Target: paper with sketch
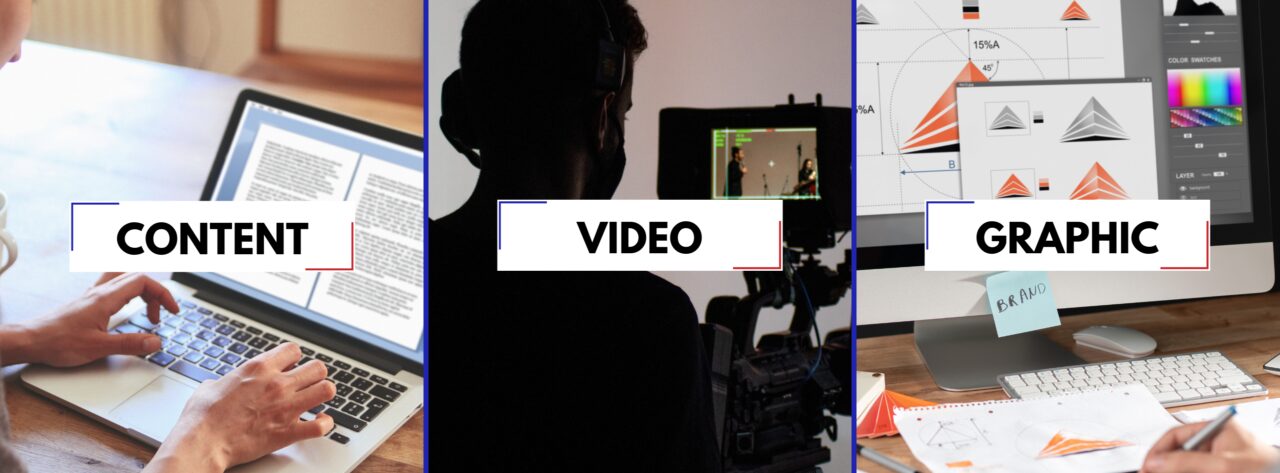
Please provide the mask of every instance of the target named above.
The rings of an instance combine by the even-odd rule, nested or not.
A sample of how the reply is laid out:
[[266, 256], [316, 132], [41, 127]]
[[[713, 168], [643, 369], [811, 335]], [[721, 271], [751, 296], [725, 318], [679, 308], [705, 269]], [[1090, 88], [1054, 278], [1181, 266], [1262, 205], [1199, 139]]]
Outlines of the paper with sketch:
[[[1280, 398], [1236, 404], [1237, 414], [1233, 417], [1233, 421], [1238, 423], [1261, 441], [1273, 446], [1280, 446]], [[1176, 419], [1184, 423], [1193, 423], [1211, 420], [1221, 413], [1227, 406], [1214, 407], [1182, 411], [1173, 414]]]
[[898, 410], [895, 419], [900, 432], [913, 454], [933, 472], [959, 473], [1028, 472], [1116, 472], [1137, 470], [1150, 446], [1165, 432], [1178, 424], [1144, 386], [1132, 385], [1104, 390], [1025, 401], [1011, 400], [964, 404], [953, 404]]

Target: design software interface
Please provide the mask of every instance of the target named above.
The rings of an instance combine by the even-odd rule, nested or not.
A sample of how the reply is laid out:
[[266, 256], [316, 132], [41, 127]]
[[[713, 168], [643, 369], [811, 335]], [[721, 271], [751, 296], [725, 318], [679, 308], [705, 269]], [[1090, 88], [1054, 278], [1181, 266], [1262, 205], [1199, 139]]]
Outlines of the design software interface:
[[922, 243], [921, 215], [926, 201], [988, 199], [1211, 199], [1214, 224], [1252, 222], [1252, 210], [1244, 82], [1244, 38], [1236, 0], [1066, 0], [1062, 1], [978, 0], [961, 4], [952, 0], [859, 0], [857, 10], [857, 228], [859, 247]]

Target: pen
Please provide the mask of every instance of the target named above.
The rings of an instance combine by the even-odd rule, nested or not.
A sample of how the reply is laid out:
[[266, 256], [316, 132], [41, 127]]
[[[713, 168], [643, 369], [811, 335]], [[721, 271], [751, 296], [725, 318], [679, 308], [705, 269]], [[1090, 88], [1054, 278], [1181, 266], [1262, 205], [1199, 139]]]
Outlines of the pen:
[[1236, 414], [1236, 407], [1232, 405], [1199, 431], [1194, 434], [1181, 448], [1185, 451], [1191, 451], [1195, 450], [1203, 443], [1211, 439], [1217, 434], [1230, 418]]
[[864, 457], [896, 473], [919, 473], [919, 472], [888, 457], [870, 448], [862, 446], [861, 444], [856, 444], [856, 454]]

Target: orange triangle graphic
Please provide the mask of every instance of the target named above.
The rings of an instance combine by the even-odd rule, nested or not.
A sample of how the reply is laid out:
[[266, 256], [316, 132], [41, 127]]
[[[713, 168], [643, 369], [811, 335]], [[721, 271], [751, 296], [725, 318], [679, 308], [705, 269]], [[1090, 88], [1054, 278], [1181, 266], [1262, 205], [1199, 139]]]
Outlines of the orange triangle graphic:
[[1108, 441], [1088, 439], [1083, 439], [1066, 436], [1061, 432], [1057, 432], [1040, 452], [1038, 458], [1056, 457], [1074, 454], [1133, 445], [1129, 442], [1121, 440]]
[[988, 82], [987, 78], [982, 72], [972, 61], [968, 61], [966, 65], [922, 119], [902, 148], [903, 153], [918, 151], [924, 148], [931, 148], [949, 144], [958, 144], [959, 136], [957, 124], [958, 116], [955, 107], [955, 84], [962, 82]]
[[864, 420], [857, 427], [856, 438], [872, 438], [895, 435], [899, 433], [893, 418], [895, 409], [937, 405], [931, 402], [887, 390], [869, 407]]
[[1073, 0], [1060, 19], [1067, 22], [1072, 20], [1079, 21], [1092, 20], [1085, 10], [1079, 5], [1078, 1]]
[[1030, 191], [1016, 175], [1010, 173], [1009, 177], [997, 193], [996, 198], [1027, 197], [1031, 197], [1032, 195]]
[[1128, 200], [1128, 195], [1115, 179], [1096, 161], [1070, 195], [1070, 200]]

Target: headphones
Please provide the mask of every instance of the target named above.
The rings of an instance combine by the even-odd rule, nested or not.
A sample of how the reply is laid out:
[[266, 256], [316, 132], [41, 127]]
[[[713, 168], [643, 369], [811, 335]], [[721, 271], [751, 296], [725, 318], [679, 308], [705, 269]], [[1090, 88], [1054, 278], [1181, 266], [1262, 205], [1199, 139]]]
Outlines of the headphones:
[[[466, 115], [468, 108], [466, 103], [464, 78], [461, 69], [457, 69], [449, 75], [442, 86], [440, 128], [448, 142], [477, 168], [481, 168], [481, 157], [477, 150], [480, 148], [479, 137], [470, 127]], [[595, 89], [605, 92], [619, 92], [622, 88], [626, 73], [626, 49], [616, 41], [608, 14], [602, 0], [595, 0], [600, 13], [603, 30], [597, 46], [593, 85]]]
[[624, 47], [616, 42], [609, 17], [602, 0], [595, 0], [600, 11], [604, 27], [605, 36], [598, 41], [595, 80], [596, 89], [607, 92], [617, 92], [621, 90], [624, 81], [626, 70], [626, 52]]

